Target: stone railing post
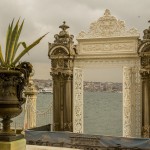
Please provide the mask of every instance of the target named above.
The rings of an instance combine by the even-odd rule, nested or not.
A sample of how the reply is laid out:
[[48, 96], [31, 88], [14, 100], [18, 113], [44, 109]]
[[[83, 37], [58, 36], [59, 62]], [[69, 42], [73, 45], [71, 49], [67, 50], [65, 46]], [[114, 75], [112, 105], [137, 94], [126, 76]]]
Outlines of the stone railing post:
[[38, 93], [33, 82], [32, 78], [30, 77], [29, 83], [24, 92], [26, 99], [25, 108], [24, 112], [25, 111], [24, 125], [24, 129], [28, 129], [31, 128], [36, 127], [36, 107], [37, 93]]

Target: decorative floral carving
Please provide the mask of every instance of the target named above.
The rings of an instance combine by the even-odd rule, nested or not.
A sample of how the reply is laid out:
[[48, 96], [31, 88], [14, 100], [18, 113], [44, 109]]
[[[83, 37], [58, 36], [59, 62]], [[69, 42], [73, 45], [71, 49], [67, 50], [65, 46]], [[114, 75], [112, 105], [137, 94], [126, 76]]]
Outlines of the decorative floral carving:
[[88, 33], [83, 32], [85, 31], [80, 32], [77, 38], [77, 39], [88, 38], [92, 38], [90, 37], [94, 38], [95, 36], [95, 38], [100, 37], [113, 37], [120, 36], [118, 37], [123, 36], [123, 37], [126, 36], [139, 36], [139, 35], [138, 31], [134, 28], [128, 30], [126, 29], [124, 21], [118, 20], [113, 16], [110, 14], [110, 10], [106, 9], [103, 16], [101, 17], [96, 21], [92, 23], [91, 22], [90, 28], [88, 32]]
[[133, 68], [134, 70], [134, 78], [133, 76], [134, 82], [134, 88], [133, 92], [134, 91], [133, 95], [135, 96], [135, 103], [134, 101], [135, 105], [135, 111], [134, 115], [135, 121], [134, 126], [135, 124], [134, 130], [135, 128], [135, 136], [137, 137], [141, 137], [141, 125], [142, 119], [141, 121], [142, 116], [142, 112], [141, 107], [142, 106], [141, 99], [142, 94], [141, 91], [141, 82], [139, 70], [140, 70], [140, 61], [138, 61], [137, 64], [138, 65]]
[[105, 53], [107, 52], [112, 53], [116, 52], [114, 53], [130, 52], [135, 52], [135, 43], [133, 42], [110, 42], [106, 41], [105, 43], [101, 43], [87, 44], [82, 45], [80, 49], [80, 53], [90, 54], [93, 53], [93, 54], [98, 53]]
[[[82, 68], [91, 67], [97, 67], [99, 68], [105, 65], [116, 66], [122, 66], [120, 67], [128, 66], [124, 69], [123, 73], [124, 83], [123, 99], [124, 97], [123, 105], [124, 109], [123, 114], [123, 126], [124, 136], [130, 137], [128, 136], [140, 137], [141, 135], [141, 87], [139, 70], [140, 64], [140, 60], [138, 57], [137, 59], [123, 58], [118, 59], [118, 56], [115, 60], [115, 58], [112, 59], [106, 58], [101, 57], [103, 58], [101, 59], [88, 58], [79, 60], [77, 58], [75, 61], [75, 68], [78, 67], [84, 67]], [[74, 91], [78, 97], [78, 95], [77, 93], [78, 91], [80, 95], [81, 90], [77, 91], [76, 88], [77, 89], [82, 86], [80, 85], [83, 84], [79, 82], [81, 82], [80, 77], [73, 78], [75, 79], [73, 80], [78, 80], [78, 86], [75, 88], [76, 92]], [[81, 116], [84, 114], [79, 114], [81, 107], [79, 107], [81, 102], [80, 102], [78, 107], [77, 108], [77, 113], [76, 117], [79, 117], [78, 120], [82, 121]], [[84, 101], [81, 99], [83, 95], [80, 97], [80, 101]], [[82, 127], [80, 123], [78, 127]], [[77, 97], [74, 97], [74, 101], [75, 99]], [[77, 104], [78, 100], [76, 103]]]
[[73, 112], [73, 131], [76, 133], [83, 133], [83, 76], [82, 69], [78, 68], [74, 68], [74, 72], [73, 77], [74, 77], [73, 81], [74, 79], [73, 83], [74, 82], [73, 86], [74, 84], [73, 91], [73, 105], [74, 103]]
[[132, 69], [129, 67], [124, 67], [123, 70], [123, 136], [129, 137], [132, 136], [132, 118], [131, 116], [132, 114], [131, 110], [132, 111], [131, 105], [132, 107], [131, 98], [132, 92], [131, 88], [132, 78]]

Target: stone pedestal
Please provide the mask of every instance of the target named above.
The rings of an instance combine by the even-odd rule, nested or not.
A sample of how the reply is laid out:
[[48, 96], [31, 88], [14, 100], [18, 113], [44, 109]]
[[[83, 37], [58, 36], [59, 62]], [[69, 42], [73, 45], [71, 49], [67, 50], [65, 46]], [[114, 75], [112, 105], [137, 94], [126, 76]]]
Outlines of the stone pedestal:
[[19, 140], [8, 142], [0, 141], [0, 149], [3, 150], [26, 150], [26, 140], [25, 139], [21, 139]]
[[58, 75], [54, 73], [51, 73], [51, 74], [53, 77], [54, 86], [53, 87], [53, 109], [54, 107], [53, 116], [53, 130], [58, 131], [72, 131], [72, 115], [73, 108], [72, 99], [72, 74], [60, 74]]

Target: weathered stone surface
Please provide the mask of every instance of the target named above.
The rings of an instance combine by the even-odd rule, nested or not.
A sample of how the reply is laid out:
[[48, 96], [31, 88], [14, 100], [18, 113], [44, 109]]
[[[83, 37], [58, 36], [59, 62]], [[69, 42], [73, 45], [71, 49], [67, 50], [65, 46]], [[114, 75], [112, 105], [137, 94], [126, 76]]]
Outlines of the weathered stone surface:
[[10, 142], [6, 142], [0, 141], [0, 149], [3, 150], [26, 150], [26, 140], [24, 139], [19, 140]]

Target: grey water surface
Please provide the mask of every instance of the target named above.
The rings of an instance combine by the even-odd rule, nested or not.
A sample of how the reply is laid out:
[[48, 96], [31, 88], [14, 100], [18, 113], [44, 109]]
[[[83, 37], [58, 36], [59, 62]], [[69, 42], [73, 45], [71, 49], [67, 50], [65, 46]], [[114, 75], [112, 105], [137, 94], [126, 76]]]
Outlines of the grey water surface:
[[[91, 134], [111, 135], [118, 136], [122, 136], [122, 93], [104, 92], [84, 92], [84, 133]], [[38, 95], [37, 104], [37, 109], [42, 110], [46, 110], [46, 109], [52, 100], [53, 97], [52, 94], [40, 94]], [[51, 115], [50, 113], [48, 117], [47, 115], [47, 119], [44, 119], [41, 114], [41, 118], [43, 118], [43, 119], [37, 118], [37, 124], [42, 124], [40, 123], [42, 120], [43, 124], [46, 124], [52, 121]]]

